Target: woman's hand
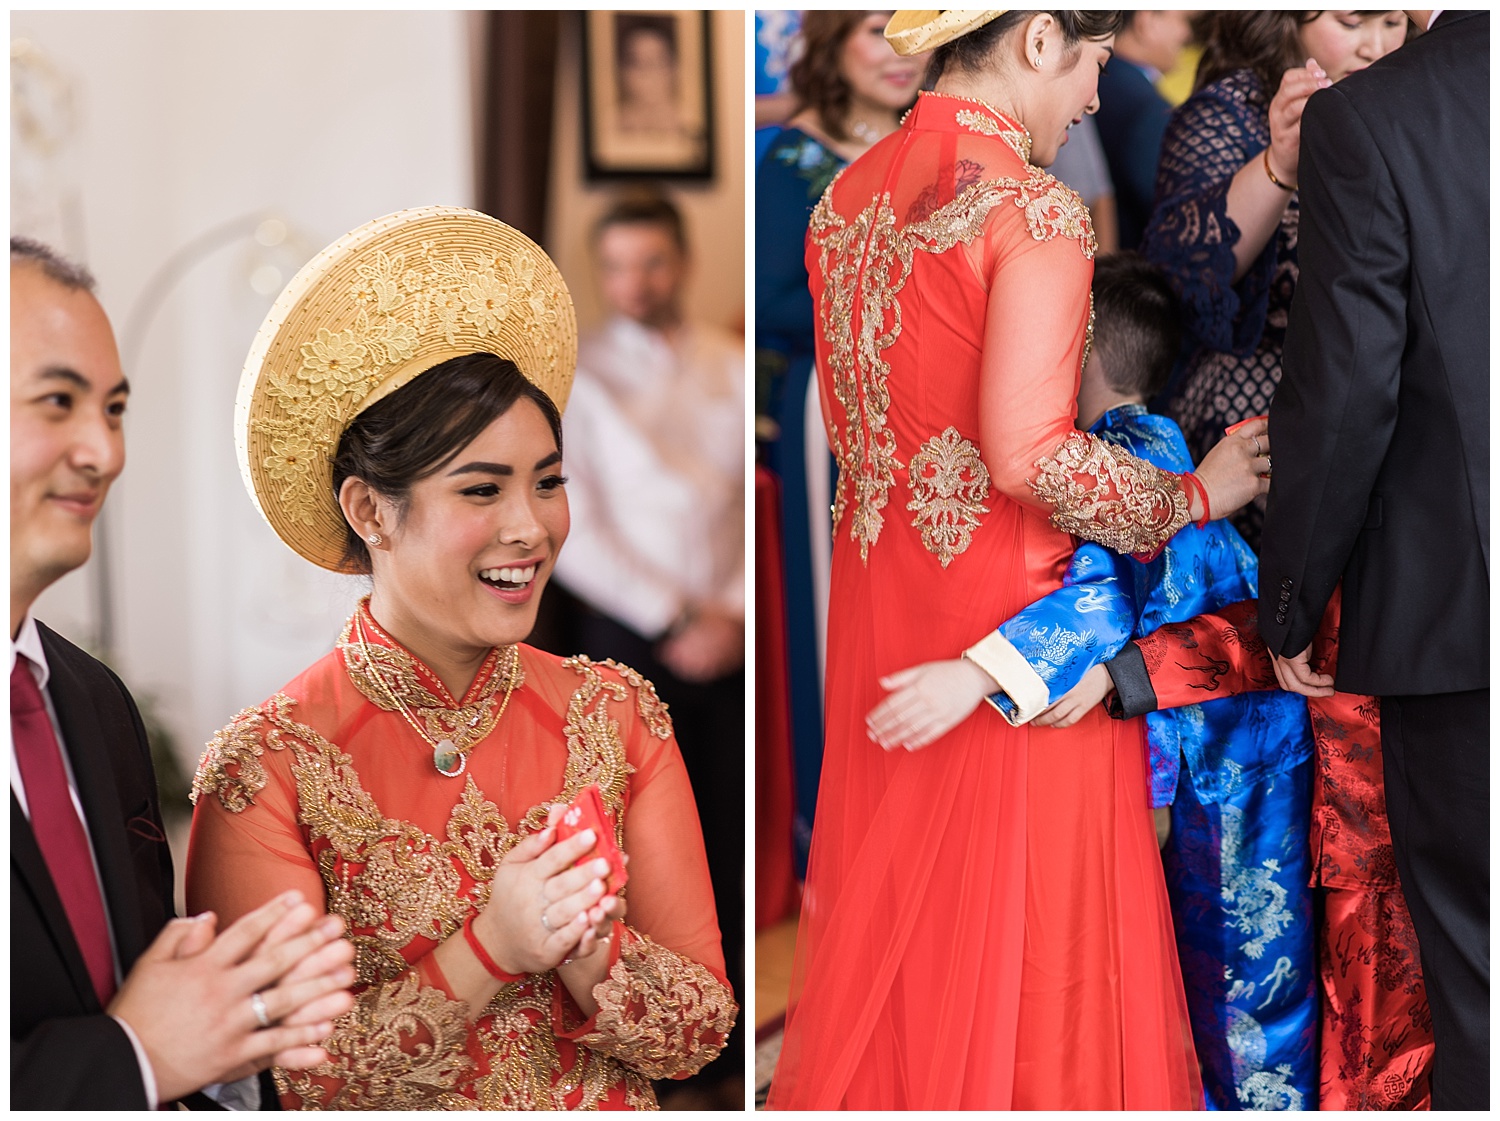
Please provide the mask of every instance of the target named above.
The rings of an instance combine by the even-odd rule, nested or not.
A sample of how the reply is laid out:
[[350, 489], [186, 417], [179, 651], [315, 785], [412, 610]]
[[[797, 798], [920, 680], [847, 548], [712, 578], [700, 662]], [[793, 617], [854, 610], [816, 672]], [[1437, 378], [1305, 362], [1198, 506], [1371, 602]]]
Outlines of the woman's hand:
[[1268, 158], [1272, 170], [1278, 180], [1289, 186], [1296, 185], [1299, 165], [1300, 127], [1303, 111], [1311, 94], [1330, 85], [1327, 75], [1310, 57], [1303, 66], [1286, 71], [1269, 107], [1269, 125], [1272, 138]]
[[1000, 688], [988, 674], [972, 661], [960, 658], [921, 664], [884, 677], [878, 683], [892, 692], [866, 716], [869, 737], [888, 751], [899, 746], [911, 751], [925, 746], [945, 734], [972, 713], [983, 699]]
[[[516, 845], [497, 867], [488, 904], [474, 921], [474, 931], [500, 968], [510, 973], [548, 972], [579, 949], [586, 936], [591, 939], [590, 950], [603, 937], [622, 902], [605, 891], [604, 877], [609, 873], [609, 863], [600, 857], [573, 868], [572, 864], [591, 850], [597, 841], [592, 828], [562, 842], [555, 841], [556, 827], [552, 825]], [[554, 806], [549, 813], [550, 823], [564, 807]]]
[[1099, 664], [1090, 668], [1073, 688], [1057, 701], [1035, 717], [1032, 723], [1042, 727], [1067, 728], [1078, 722], [1085, 714], [1104, 701], [1114, 687], [1112, 679], [1104, 666]]
[[[1207, 492], [1211, 516], [1215, 519], [1226, 517], [1269, 490], [1271, 467], [1268, 421], [1258, 418], [1244, 424], [1213, 447], [1194, 473]], [[1203, 514], [1195, 494], [1190, 500], [1190, 515], [1197, 521]]]

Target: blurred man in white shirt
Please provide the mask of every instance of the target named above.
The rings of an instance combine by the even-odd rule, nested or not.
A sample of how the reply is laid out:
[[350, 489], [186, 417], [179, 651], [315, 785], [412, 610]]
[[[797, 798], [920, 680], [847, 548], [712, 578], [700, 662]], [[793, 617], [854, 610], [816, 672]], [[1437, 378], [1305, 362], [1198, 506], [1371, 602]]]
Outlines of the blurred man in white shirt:
[[[577, 375], [564, 419], [564, 458], [572, 520], [568, 544], [559, 556], [555, 579], [582, 603], [569, 634], [576, 652], [625, 662], [652, 680], [667, 703], [698, 800], [732, 984], [742, 980], [743, 865], [745, 364], [743, 339], [710, 325], [685, 320], [681, 300], [691, 264], [681, 215], [668, 199], [653, 193], [621, 197], [597, 223], [595, 241], [600, 289], [612, 315], [604, 326], [581, 340]], [[737, 1076], [740, 1061], [734, 1038], [710, 1070]]]

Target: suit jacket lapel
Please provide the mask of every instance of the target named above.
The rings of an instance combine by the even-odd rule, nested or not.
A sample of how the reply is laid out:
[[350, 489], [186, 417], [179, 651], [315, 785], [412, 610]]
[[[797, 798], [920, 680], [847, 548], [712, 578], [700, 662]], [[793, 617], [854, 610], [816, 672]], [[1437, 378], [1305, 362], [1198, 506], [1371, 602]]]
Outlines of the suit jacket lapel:
[[42, 632], [51, 674], [48, 685], [72, 767], [99, 871], [122, 974], [144, 949], [141, 937], [142, 922], [136, 880], [124, 818], [127, 807], [122, 806], [116, 780], [117, 763], [140, 754], [132, 729], [104, 728], [100, 723], [87, 685], [82, 681], [66, 655]]
[[66, 967], [82, 1007], [92, 1012], [101, 1011], [87, 967], [29, 821], [12, 791], [11, 802], [12, 835], [11, 861], [20, 878], [33, 897], [36, 907], [42, 915], [57, 952]]

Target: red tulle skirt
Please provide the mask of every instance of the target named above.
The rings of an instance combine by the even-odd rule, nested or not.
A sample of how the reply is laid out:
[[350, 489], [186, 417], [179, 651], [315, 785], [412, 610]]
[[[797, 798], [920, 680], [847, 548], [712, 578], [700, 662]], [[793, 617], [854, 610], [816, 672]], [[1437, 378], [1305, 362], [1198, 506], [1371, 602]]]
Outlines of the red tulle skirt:
[[[1111, 722], [1100, 709], [1066, 730], [1011, 728], [988, 705], [924, 750], [885, 752], [865, 736], [864, 715], [881, 696], [878, 676], [928, 658], [923, 646], [954, 645], [951, 637], [891, 643], [868, 599], [870, 581], [857, 578], [839, 586], [837, 564], [828, 671], [828, 733], [785, 1041], [767, 1105], [776, 1109], [1199, 1109], [1202, 1096], [1147, 793], [1146, 758], [1140, 721]], [[926, 623], [941, 633], [943, 609], [967, 617], [976, 605], [937, 598]]]

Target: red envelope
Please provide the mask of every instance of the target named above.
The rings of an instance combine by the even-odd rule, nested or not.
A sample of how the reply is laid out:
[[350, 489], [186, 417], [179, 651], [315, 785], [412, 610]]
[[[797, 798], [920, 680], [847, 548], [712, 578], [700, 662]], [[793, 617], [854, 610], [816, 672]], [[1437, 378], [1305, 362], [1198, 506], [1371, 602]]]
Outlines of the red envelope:
[[1268, 415], [1263, 415], [1247, 418], [1230, 426], [1225, 429], [1225, 436], [1232, 435], [1242, 427], [1256, 420], [1268, 420]]
[[615, 894], [625, 886], [628, 876], [623, 855], [616, 842], [614, 827], [604, 808], [601, 793], [596, 783], [582, 789], [566, 809], [558, 826], [558, 841], [562, 841], [591, 828], [597, 837], [595, 847], [575, 861], [574, 868], [599, 857], [605, 858], [610, 864], [610, 870], [605, 880], [606, 894]]

